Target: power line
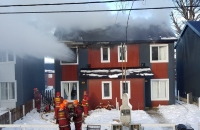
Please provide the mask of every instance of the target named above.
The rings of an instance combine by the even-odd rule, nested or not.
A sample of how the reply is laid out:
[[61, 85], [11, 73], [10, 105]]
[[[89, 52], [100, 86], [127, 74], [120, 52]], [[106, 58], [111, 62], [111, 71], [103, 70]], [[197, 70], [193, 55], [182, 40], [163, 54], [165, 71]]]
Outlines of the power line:
[[[33, 11], [27, 12], [28, 11], [20, 12], [0, 12], [0, 14], [23, 14], [38, 13], [77, 13], [92, 12], [110, 12], [123, 11], [138, 10], [152, 10], [163, 9], [167, 9], [180, 8], [178, 7], [155, 7], [153, 8], [142, 8], [126, 9], [122, 9], [106, 10], [78, 10], [72, 11], [74, 10], [64, 11], [45, 11], [31, 12]], [[183, 6], [186, 7], [200, 7], [200, 6]]]
[[47, 4], [26, 4], [28, 5], [23, 4], [11, 5], [0, 5], [0, 7], [16, 7], [31, 6], [44, 6], [59, 5], [66, 5], [81, 4], [88, 4], [103, 3], [108, 3], [121, 2], [136, 1], [144, 1], [142, 0], [111, 0], [107, 1], [100, 1], [86, 2], [77, 2], [63, 3], [53, 3], [49, 4], [51, 3]]

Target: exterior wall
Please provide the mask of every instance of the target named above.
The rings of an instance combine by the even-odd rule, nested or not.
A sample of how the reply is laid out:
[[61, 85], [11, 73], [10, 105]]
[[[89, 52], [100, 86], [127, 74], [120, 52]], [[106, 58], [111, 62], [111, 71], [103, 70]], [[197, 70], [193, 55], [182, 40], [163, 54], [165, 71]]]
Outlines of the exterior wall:
[[[1, 71], [0, 78], [0, 82], [16, 82], [15, 77], [15, 62], [9, 62], [11, 63], [4, 62], [6, 63], [0, 63], [0, 73]], [[5, 106], [9, 108], [15, 108], [16, 106], [16, 100], [12, 101], [1, 101], [0, 99], [0, 107], [5, 107]], [[17, 86], [16, 87], [17, 89]]]
[[[116, 106], [116, 97], [119, 104], [119, 108], [122, 104], [122, 102], [120, 96], [120, 81], [123, 81], [120, 79], [90, 79], [88, 80], [89, 102], [89, 109], [91, 110], [95, 109], [95, 107], [101, 103], [105, 104], [105, 105], [110, 101], [112, 105]], [[130, 100], [129, 100], [133, 110], [139, 110], [137, 109], [144, 110], [145, 105], [144, 98], [144, 79], [142, 78], [133, 78], [131, 79], [127, 79], [127, 81], [130, 81], [130, 86], [131, 96]], [[112, 99], [102, 99], [102, 85], [101, 87], [102, 81], [112, 81]]]
[[26, 56], [22, 59], [21, 57], [17, 57], [16, 62], [15, 71], [15, 75], [17, 83], [17, 106], [21, 105], [26, 102], [32, 99], [33, 99], [33, 88], [37, 87], [38, 88], [40, 92], [45, 89], [45, 85], [44, 70], [44, 60], [42, 59], [38, 59], [33, 57], [27, 56]]
[[59, 91], [60, 92], [61, 91], [61, 87], [62, 75], [62, 66], [60, 64], [60, 60], [55, 60], [54, 64], [55, 66], [55, 91], [58, 92]]
[[200, 69], [199, 64], [200, 66], [200, 59], [199, 61], [200, 51], [199, 52], [200, 44], [200, 37], [189, 27], [188, 27], [184, 30], [184, 34], [181, 37], [176, 49], [177, 51], [177, 88], [180, 92], [181, 97], [182, 96], [187, 96], [184, 94], [191, 92], [192, 92], [193, 96], [198, 97], [200, 97], [200, 88], [199, 86], [200, 82], [199, 77]]
[[62, 65], [62, 81], [69, 81], [78, 80], [78, 66], [76, 65]]
[[168, 70], [169, 84], [169, 98], [170, 96], [169, 101], [169, 105], [174, 104], [175, 104], [175, 76], [174, 63], [175, 65], [174, 60], [175, 60], [174, 57], [174, 44], [169, 44], [169, 57]]
[[[88, 66], [87, 67], [88, 63], [88, 52], [87, 48], [85, 49], [79, 48], [78, 52], [79, 50], [79, 61], [78, 68], [78, 72], [80, 72], [80, 69], [83, 68], [87, 68]], [[86, 90], [88, 90], [87, 84], [87, 80], [85, 79], [79, 78], [78, 76], [79, 82], [79, 101], [81, 101], [83, 97], [83, 92]]]
[[[139, 58], [140, 64], [141, 66], [141, 63], [145, 63], [145, 66], [147, 66], [151, 68], [150, 59], [150, 55], [149, 57], [150, 53], [150, 45], [148, 44], [140, 44], [139, 47], [139, 52], [140, 60]], [[144, 87], [145, 91], [145, 105], [146, 107], [150, 107], [152, 106], [151, 97], [151, 92], [150, 79], [145, 79], [145, 89]]]
[[[101, 63], [101, 53], [100, 48], [96, 49], [92, 49], [94, 48], [88, 50], [88, 61], [91, 66], [91, 68], [100, 68], [117, 67], [122, 67], [122, 63], [122, 62], [118, 62], [118, 48], [119, 47], [115, 46], [111, 48], [110, 49], [110, 62], [108, 63]], [[133, 45], [128, 44], [127, 47], [127, 62], [125, 63], [123, 63], [127, 67], [138, 67], [139, 65], [139, 45], [137, 44], [131, 44]]]
[[50, 74], [49, 72], [49, 74], [45, 74], [45, 78], [47, 79], [47, 86], [55, 86], [55, 74], [52, 74], [52, 77], [50, 79], [48, 75]]

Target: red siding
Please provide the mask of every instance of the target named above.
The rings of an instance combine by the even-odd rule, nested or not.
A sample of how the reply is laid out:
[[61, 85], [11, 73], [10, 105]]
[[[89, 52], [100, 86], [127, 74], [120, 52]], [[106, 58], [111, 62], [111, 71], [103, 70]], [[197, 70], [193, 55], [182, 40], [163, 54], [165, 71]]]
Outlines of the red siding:
[[78, 80], [78, 66], [76, 65], [63, 65], [62, 68], [62, 80], [65, 81], [74, 80]]
[[49, 78], [48, 73], [47, 75], [47, 86], [55, 86], [55, 74], [52, 74], [52, 78]]
[[168, 78], [168, 63], [152, 63], [151, 66], [152, 71], [154, 75], [155, 80], [157, 78]]
[[168, 105], [168, 101], [152, 101], [152, 107], [158, 107], [160, 105]]
[[[89, 63], [91, 66], [91, 68], [98, 68], [115, 67], [122, 67], [122, 63], [123, 62], [118, 62], [118, 47], [116, 46], [112, 48], [110, 48], [110, 63], [101, 63], [101, 53], [100, 48], [98, 49], [93, 49], [93, 48], [88, 50], [88, 59]], [[123, 63], [127, 67], [138, 67], [139, 65], [139, 45], [137, 44], [133, 44], [131, 45], [127, 45], [127, 55], [128, 55], [127, 59], [127, 63]]]
[[[92, 80], [88, 80], [88, 84], [89, 98], [90, 98], [89, 103], [90, 109], [95, 109], [96, 106], [99, 105], [100, 102], [104, 104], [107, 104], [107, 101], [110, 101], [112, 105], [116, 106], [116, 96], [117, 98], [118, 103], [119, 101], [119, 106], [123, 105], [122, 104], [122, 102], [120, 98], [120, 83], [121, 79], [90, 79]], [[139, 79], [135, 78], [137, 79], [127, 79], [127, 81], [130, 81], [131, 88], [131, 99], [129, 100], [134, 110], [139, 109], [144, 110], [144, 79], [138, 78]], [[112, 81], [112, 99], [102, 99], [102, 95], [101, 82], [103, 81]]]

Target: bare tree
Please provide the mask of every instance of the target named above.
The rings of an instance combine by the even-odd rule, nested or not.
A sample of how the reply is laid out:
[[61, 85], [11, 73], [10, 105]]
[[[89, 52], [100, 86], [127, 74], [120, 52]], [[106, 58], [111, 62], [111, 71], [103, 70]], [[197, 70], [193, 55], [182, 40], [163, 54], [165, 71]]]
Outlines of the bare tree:
[[174, 4], [177, 8], [175, 8], [175, 10], [171, 12], [171, 19], [177, 33], [178, 34], [180, 34], [181, 31], [184, 23], [187, 21], [198, 21], [200, 18], [200, 0], [173, 0]]

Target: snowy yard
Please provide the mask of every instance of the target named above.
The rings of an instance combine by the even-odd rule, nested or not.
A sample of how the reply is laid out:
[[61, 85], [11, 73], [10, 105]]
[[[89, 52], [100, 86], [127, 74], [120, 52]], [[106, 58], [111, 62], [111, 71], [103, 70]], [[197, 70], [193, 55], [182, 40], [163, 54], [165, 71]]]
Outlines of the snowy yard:
[[[200, 121], [200, 111], [198, 107], [192, 104], [188, 104], [181, 102], [180, 102], [175, 105], [162, 106], [164, 105], [159, 106], [158, 111], [164, 117], [167, 122], [167, 123], [176, 124], [184, 124], [189, 125], [195, 129], [193, 130], [198, 130], [198, 124]], [[86, 117], [85, 120], [85, 124], [91, 125], [94, 124], [118, 124], [118, 122], [112, 120], [114, 119], [119, 121], [120, 117], [119, 110], [111, 110], [111, 111], [104, 109], [97, 109], [99, 110], [94, 110], [90, 111], [90, 116]], [[47, 119], [45, 120], [41, 118], [41, 114], [36, 112], [35, 108], [25, 116], [19, 120], [13, 123], [16, 124], [27, 124], [25, 125], [32, 124], [54, 124], [52, 120], [53, 118], [53, 113], [54, 112], [43, 115], [43, 118]], [[138, 124], [159, 124], [158, 119], [153, 118], [143, 110], [135, 110], [131, 112], [131, 123]], [[172, 129], [156, 128], [145, 127], [145, 130], [170, 130]], [[74, 130], [74, 125], [75, 124], [71, 123], [71, 129]], [[102, 130], [107, 129], [106, 127], [101, 127]], [[40, 130], [48, 130], [44, 128], [43, 128]], [[3, 129], [7, 130], [8, 128]], [[14, 128], [10, 128], [8, 129], [12, 129]]]

